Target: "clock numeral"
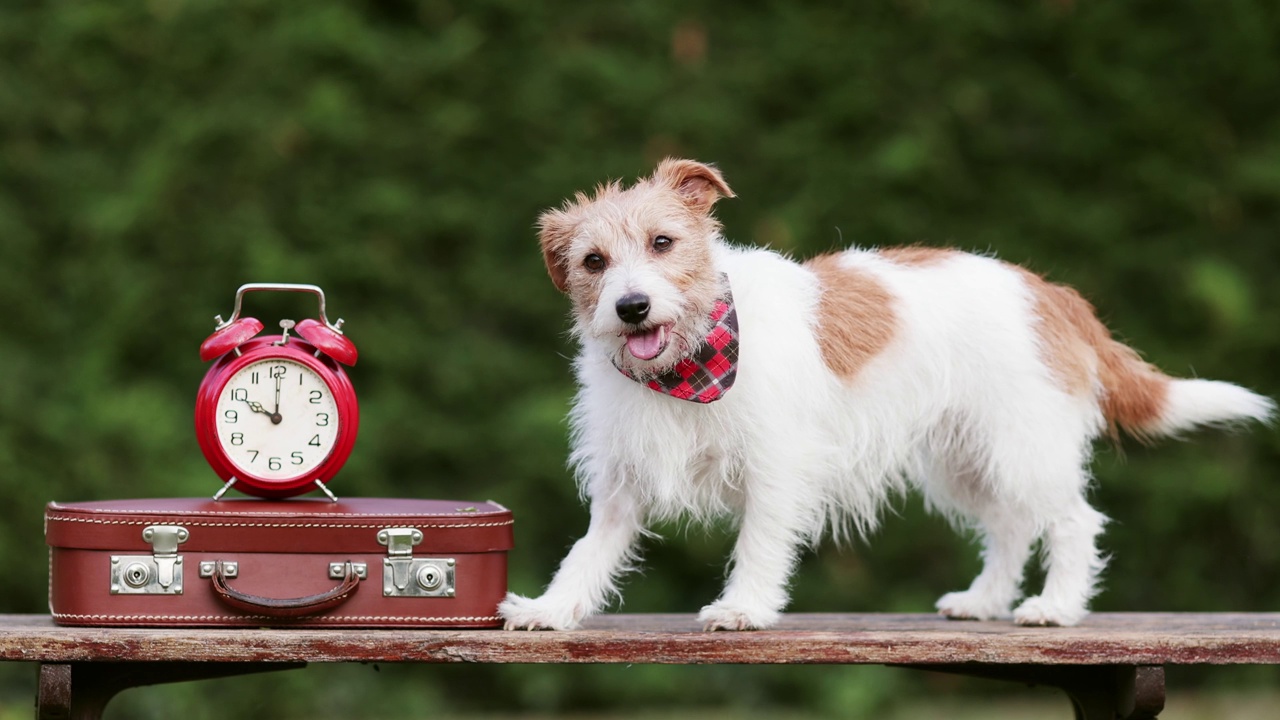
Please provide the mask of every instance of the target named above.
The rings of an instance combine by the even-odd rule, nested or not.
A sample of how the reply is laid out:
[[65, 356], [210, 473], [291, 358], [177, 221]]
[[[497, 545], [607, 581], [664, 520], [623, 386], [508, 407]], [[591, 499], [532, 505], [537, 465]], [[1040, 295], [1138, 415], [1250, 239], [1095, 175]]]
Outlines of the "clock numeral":
[[304, 461], [303, 455], [301, 451], [294, 451], [291, 455], [293, 465], [302, 465]]
[[260, 451], [254, 450], [247, 450], [248, 453], [252, 453], [252, 457], [250, 463], [254, 462], [260, 453]]
[[281, 459], [278, 457], [272, 457], [268, 459], [268, 468], [271, 470], [281, 470]]
[[251, 383], [256, 385], [259, 384], [259, 373], [255, 371], [251, 375]]
[[317, 433], [308, 443], [309, 446], [313, 446], [318, 447], [321, 445], [319, 436]]
[[315, 424], [318, 426], [329, 426], [329, 415], [326, 413], [316, 413], [316, 417], [317, 419]]
[[304, 375], [301, 373], [299, 373], [299, 386], [302, 386], [304, 378]]
[[224, 413], [225, 421], [226, 423], [233, 424], [238, 422], [238, 413], [234, 410], [226, 410]]
[[231, 397], [232, 401], [248, 401], [248, 396], [247, 389], [241, 388], [236, 388], [232, 390]]
[[286, 367], [282, 365], [272, 366], [269, 373], [271, 378], [283, 378], [286, 373]]
[[322, 391], [318, 390], [312, 390], [309, 394], [309, 400], [310, 404], [320, 404], [322, 399], [323, 395]]
[[244, 437], [243, 433], [238, 432], [230, 434], [230, 440], [231, 444], [235, 446], [239, 446], [244, 444]]

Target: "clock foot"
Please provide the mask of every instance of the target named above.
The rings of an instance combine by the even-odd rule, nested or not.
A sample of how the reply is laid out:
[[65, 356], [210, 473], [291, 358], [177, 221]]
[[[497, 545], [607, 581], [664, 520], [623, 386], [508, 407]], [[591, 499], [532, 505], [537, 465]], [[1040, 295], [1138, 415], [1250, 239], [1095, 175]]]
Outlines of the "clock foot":
[[314, 481], [316, 486], [333, 502], [338, 502], [338, 498], [318, 479]]
[[214, 501], [218, 501], [236, 482], [236, 479], [233, 475], [224, 485], [224, 486], [215, 493], [212, 498]]

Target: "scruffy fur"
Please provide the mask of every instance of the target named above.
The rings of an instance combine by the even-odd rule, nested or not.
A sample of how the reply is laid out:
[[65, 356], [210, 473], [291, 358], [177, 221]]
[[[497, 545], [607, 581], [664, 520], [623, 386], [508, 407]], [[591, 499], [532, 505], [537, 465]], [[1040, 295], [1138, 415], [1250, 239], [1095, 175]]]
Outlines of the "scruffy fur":
[[[1086, 502], [1092, 441], [1121, 429], [1146, 440], [1203, 425], [1270, 419], [1273, 402], [1227, 382], [1170, 379], [1111, 336], [1086, 300], [1073, 290], [992, 258], [936, 248], [850, 249], [799, 264], [768, 250], [731, 247], [723, 240], [711, 206], [733, 193], [715, 167], [670, 158], [631, 188], [609, 183], [541, 215], [540, 243], [551, 279], [572, 301], [574, 330], [582, 346], [575, 365], [580, 387], [572, 413], [572, 463], [591, 512], [590, 525], [539, 598], [509, 595], [499, 608], [508, 628], [569, 629], [604, 606], [635, 559], [635, 542], [655, 518], [735, 516], [740, 527], [724, 592], [698, 616], [709, 631], [771, 627], [788, 601], [787, 587], [799, 549], [830, 533], [840, 537], [873, 529], [888, 496], [917, 488], [932, 508], [980, 534], [984, 569], [968, 589], [940, 597], [938, 612], [957, 619], [1011, 618], [1023, 625], [1073, 625], [1084, 617], [1104, 562], [1094, 543], [1107, 520]], [[621, 374], [617, 365], [642, 375], [667, 369], [699, 343], [724, 275], [729, 278], [741, 326], [738, 382], [721, 400], [705, 406], [664, 396]], [[1023, 571], [1036, 541], [1042, 539], [1047, 575], [1042, 592], [1019, 603]], [[641, 323], [623, 321], [617, 301], [633, 292], [647, 295], [651, 307]], [[661, 352], [647, 359], [629, 351], [631, 335], [661, 332]]]

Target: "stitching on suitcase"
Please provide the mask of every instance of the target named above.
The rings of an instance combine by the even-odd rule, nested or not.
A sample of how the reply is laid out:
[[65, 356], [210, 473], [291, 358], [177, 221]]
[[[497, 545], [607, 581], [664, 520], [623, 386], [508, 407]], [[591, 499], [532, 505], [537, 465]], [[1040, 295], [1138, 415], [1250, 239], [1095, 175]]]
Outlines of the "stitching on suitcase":
[[[489, 500], [488, 502], [500, 509], [494, 512], [478, 513], [447, 512], [443, 513], [396, 513], [392, 512], [376, 513], [333, 513], [325, 516], [330, 517], [451, 517], [466, 518], [508, 512], [510, 510]], [[120, 509], [99, 509], [85, 510], [63, 506], [56, 503], [49, 503], [50, 509], [67, 512], [91, 512], [99, 514], [121, 514], [144, 515], [149, 514], [147, 511]], [[151, 514], [158, 515], [178, 514], [185, 515], [233, 516], [234, 512], [204, 511], [170, 511], [158, 510]], [[253, 515], [268, 517], [272, 516], [295, 517], [306, 512], [266, 512], [250, 511]]]
[[[182, 526], [201, 527], [251, 527], [296, 528], [347, 529], [380, 529], [398, 527], [394, 524], [340, 524], [318, 523], [257, 523], [211, 522], [182, 522]], [[90, 518], [46, 516], [47, 521], [64, 522], [74, 522], [107, 525], [149, 525], [156, 523], [151, 520], [106, 520]], [[453, 524], [412, 524], [416, 527], [434, 529], [497, 527], [513, 525], [514, 519], [500, 522]]]
[[[233, 616], [211, 615], [112, 615], [52, 613], [52, 617], [71, 620], [98, 620], [102, 621], [123, 620], [175, 621], [184, 620], [191, 621], [264, 620], [280, 620], [272, 616], [262, 615], [241, 615]], [[307, 618], [305, 622], [356, 622], [379, 621], [410, 622], [441, 622], [445, 621], [480, 622], [501, 620], [500, 616], [461, 616], [411, 617], [387, 616], [327, 616]]]

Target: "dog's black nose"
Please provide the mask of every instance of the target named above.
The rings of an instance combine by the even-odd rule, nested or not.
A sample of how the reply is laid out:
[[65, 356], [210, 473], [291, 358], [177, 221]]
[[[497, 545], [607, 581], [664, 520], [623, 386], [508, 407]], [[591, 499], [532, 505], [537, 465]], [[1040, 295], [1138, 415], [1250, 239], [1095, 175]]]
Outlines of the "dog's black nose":
[[648, 296], [642, 293], [630, 293], [620, 298], [616, 304], [616, 311], [620, 319], [627, 323], [638, 324], [646, 318], [650, 309], [650, 300]]

